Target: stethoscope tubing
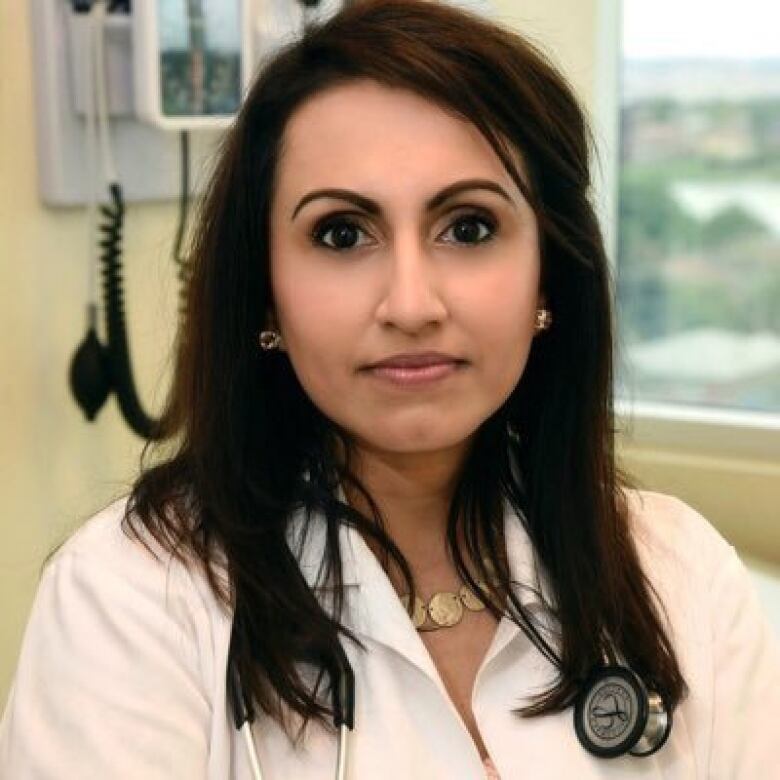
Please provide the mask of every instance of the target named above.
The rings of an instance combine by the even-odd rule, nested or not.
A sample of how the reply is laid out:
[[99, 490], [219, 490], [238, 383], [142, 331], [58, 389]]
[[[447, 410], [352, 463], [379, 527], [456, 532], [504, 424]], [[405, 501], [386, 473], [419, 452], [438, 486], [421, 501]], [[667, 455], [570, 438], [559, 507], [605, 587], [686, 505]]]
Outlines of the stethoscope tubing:
[[[263, 777], [251, 728], [251, 723], [248, 721], [243, 724], [240, 730], [243, 735], [249, 759], [253, 780], [263, 780]], [[336, 780], [346, 780], [348, 749], [348, 742], [349, 728], [343, 723], [339, 728], [339, 737], [337, 751]]]
[[243, 734], [252, 773], [253, 780], [263, 780], [263, 777], [251, 728], [251, 723], [247, 720], [241, 727], [240, 732]]
[[342, 724], [339, 729], [339, 738], [337, 758], [337, 763], [336, 776], [337, 780], [345, 780], [346, 776], [349, 728], [346, 724]]
[[[239, 731], [242, 735], [246, 748], [253, 780], [264, 780], [251, 726], [253, 721], [252, 717], [245, 717]], [[337, 750], [336, 771], [335, 776], [336, 780], [346, 780], [349, 748], [349, 733], [351, 729], [347, 722], [342, 721], [338, 727], [339, 731]], [[240, 691], [243, 700], [243, 690], [238, 671], [234, 668], [233, 673], [237, 691]]]

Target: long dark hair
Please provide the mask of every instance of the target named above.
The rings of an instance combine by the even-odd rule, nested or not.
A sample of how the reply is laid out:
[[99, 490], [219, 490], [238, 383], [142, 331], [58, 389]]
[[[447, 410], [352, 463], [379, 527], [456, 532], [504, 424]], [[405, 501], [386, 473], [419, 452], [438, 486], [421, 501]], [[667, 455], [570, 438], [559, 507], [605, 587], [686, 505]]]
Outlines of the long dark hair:
[[[145, 527], [172, 555], [201, 564], [217, 596], [232, 609], [237, 630], [230, 650], [257, 705], [284, 725], [291, 710], [305, 722], [331, 714], [326, 697], [300, 677], [298, 661], [314, 661], [322, 671], [336, 668], [341, 640], [359, 641], [340, 623], [342, 586], [338, 534], [345, 523], [375, 541], [400, 568], [410, 588], [414, 585], [408, 565], [385, 531], [378, 507], [350, 470], [350, 438], [315, 407], [302, 388], [285, 354], [259, 351], [256, 338], [272, 305], [269, 272], [269, 211], [285, 124], [306, 99], [329, 87], [362, 77], [414, 92], [470, 121], [484, 134], [535, 211], [540, 228], [541, 284], [555, 321], [551, 329], [535, 340], [523, 375], [504, 405], [480, 426], [457, 482], [449, 513], [448, 544], [459, 575], [476, 588], [464, 552], [487, 580], [483, 558], [497, 568], [497, 582], [487, 596], [494, 615], [508, 614], [560, 668], [554, 685], [518, 712], [531, 717], [569, 706], [589, 672], [611, 647], [674, 707], [685, 693], [685, 684], [662, 620], [663, 607], [642, 570], [631, 534], [625, 479], [616, 468], [613, 447], [613, 330], [608, 267], [601, 235], [590, 199], [589, 149], [592, 141], [581, 109], [564, 79], [539, 51], [517, 33], [442, 4], [415, 0], [371, 0], [350, 6], [277, 52], [263, 67], [221, 149], [202, 207], [192, 248], [193, 265], [185, 321], [179, 335], [174, 381], [164, 418], [170, 450], [137, 478], [123, 523], [141, 539]], [[550, 606], [560, 627], [555, 652], [513, 592], [501, 550], [504, 500], [508, 500], [526, 529], [553, 592]], [[324, 515], [327, 530], [323, 577], [335, 585], [335, 609], [325, 611], [309, 589], [286, 540], [292, 511]], [[365, 496], [374, 516], [366, 517], [336, 497], [338, 483], [351, 485]], [[527, 168], [527, 185], [513, 162], [513, 151], [519, 152]], [[228, 577], [219, 576], [225, 560]]]

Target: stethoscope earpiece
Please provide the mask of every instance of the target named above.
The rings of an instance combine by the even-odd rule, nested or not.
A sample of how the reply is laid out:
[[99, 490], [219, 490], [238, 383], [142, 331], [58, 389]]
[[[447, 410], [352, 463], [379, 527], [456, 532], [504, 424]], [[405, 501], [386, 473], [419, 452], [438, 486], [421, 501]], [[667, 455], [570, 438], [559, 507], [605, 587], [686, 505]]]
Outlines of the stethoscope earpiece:
[[627, 667], [615, 664], [607, 664], [595, 668], [583, 686], [575, 702], [574, 715], [574, 725], [577, 736], [584, 748], [597, 757], [608, 758], [618, 757], [627, 753], [640, 757], [648, 756], [655, 752], [664, 744], [670, 733], [672, 724], [671, 714], [659, 693], [649, 692], [639, 676]]

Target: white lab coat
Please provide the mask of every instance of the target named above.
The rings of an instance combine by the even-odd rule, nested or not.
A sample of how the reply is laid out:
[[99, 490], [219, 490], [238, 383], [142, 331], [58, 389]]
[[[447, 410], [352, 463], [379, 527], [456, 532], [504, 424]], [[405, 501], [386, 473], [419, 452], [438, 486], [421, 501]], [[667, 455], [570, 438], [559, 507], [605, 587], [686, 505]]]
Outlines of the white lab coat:
[[[252, 778], [244, 745], [234, 726], [226, 697], [225, 672], [231, 621], [197, 570], [166, 561], [159, 563], [118, 528], [123, 502], [117, 502], [86, 523], [58, 553], [43, 574], [26, 630], [16, 675], [0, 729], [0, 777], [4, 780], [220, 780]], [[502, 780], [533, 778], [692, 778], [764, 780], [780, 777], [780, 654], [744, 569], [731, 546], [696, 512], [678, 500], [658, 493], [632, 493], [633, 523], [643, 561], [668, 610], [674, 643], [691, 693], [674, 714], [674, 726], [667, 745], [650, 758], [597, 759], [582, 749], [574, 733], [571, 711], [525, 720], [512, 713], [528, 694], [546, 688], [555, 671], [510, 620], [502, 620], [476, 678], [472, 701], [476, 722]], [[375, 557], [358, 534], [343, 529], [346, 623], [367, 644], [366, 654], [345, 642], [356, 680], [356, 728], [350, 739], [349, 776], [352, 780], [479, 780], [485, 773], [474, 743], [446, 692], [434, 664]], [[334, 776], [337, 739], [319, 727], [311, 727], [302, 749], [295, 751], [276, 723], [263, 716], [255, 723], [254, 732], [265, 780], [324, 780]], [[535, 568], [528, 538], [507, 504], [505, 520], [509, 558], [514, 580], [533, 583]], [[321, 557], [322, 536], [316, 526], [299, 558], [303, 574], [313, 583]]]

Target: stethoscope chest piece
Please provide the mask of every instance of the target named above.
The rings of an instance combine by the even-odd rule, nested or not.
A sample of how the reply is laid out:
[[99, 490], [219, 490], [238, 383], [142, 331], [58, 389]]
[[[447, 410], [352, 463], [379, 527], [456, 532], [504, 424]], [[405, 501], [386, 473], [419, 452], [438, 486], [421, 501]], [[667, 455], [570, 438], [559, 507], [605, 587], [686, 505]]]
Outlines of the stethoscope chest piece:
[[616, 757], [628, 753], [635, 756], [647, 756], [658, 750], [665, 742], [670, 732], [672, 723], [671, 715], [660, 696], [654, 692], [649, 692], [640, 678], [630, 669], [624, 666], [611, 664], [597, 667], [583, 687], [575, 703], [574, 714], [575, 731], [580, 742], [586, 750], [599, 757], [606, 758]]

